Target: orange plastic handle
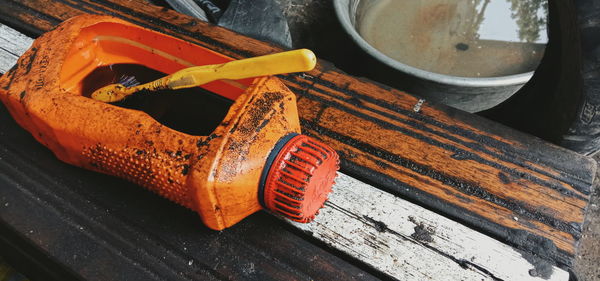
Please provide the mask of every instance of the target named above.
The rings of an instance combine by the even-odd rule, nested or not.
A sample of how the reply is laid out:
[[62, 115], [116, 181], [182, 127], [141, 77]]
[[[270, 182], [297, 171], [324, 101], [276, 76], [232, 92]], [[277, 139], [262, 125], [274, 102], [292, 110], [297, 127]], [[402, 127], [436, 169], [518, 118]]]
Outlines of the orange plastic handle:
[[[169, 36], [151, 31], [111, 17], [85, 15], [71, 19], [35, 41], [30, 49], [19, 59], [18, 66], [0, 78], [0, 98], [17, 122], [63, 161], [85, 168], [125, 178], [198, 212], [206, 225], [214, 229], [222, 229], [261, 209], [257, 190], [267, 157], [277, 142], [287, 134], [300, 132], [294, 94], [277, 79], [272, 77], [240, 81], [236, 83], [215, 82], [205, 85], [205, 89], [219, 93], [235, 101], [222, 123], [208, 136], [193, 136], [169, 129], [143, 112], [123, 108], [93, 100], [83, 95], [81, 81], [98, 66], [126, 63], [141, 64], [165, 73], [170, 73], [189, 66], [227, 62], [229, 58]], [[100, 38], [126, 38], [127, 40], [104, 40]], [[250, 86], [247, 90], [236, 85]]]

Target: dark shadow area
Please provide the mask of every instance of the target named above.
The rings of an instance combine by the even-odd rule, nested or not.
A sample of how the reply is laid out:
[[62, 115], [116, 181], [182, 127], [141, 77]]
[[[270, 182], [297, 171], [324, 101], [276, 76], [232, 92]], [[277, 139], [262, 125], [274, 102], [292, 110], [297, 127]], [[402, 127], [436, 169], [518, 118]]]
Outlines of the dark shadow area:
[[[192, 135], [210, 135], [224, 118], [233, 102], [217, 94], [197, 87], [187, 89], [154, 91], [141, 91], [121, 101], [113, 104], [121, 107], [143, 111], [162, 124], [172, 129]], [[87, 97], [96, 90], [107, 85], [127, 81], [135, 80], [141, 85], [167, 75], [141, 65], [127, 64], [115, 64], [117, 65], [104, 66], [96, 69], [82, 81], [83, 92]]]

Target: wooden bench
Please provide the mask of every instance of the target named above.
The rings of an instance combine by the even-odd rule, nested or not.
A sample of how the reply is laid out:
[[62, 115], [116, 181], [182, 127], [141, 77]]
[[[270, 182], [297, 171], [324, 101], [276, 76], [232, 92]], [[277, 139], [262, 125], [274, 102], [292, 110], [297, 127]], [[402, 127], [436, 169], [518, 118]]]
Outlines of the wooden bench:
[[[260, 213], [233, 229], [218, 233], [207, 231], [187, 213], [140, 190], [132, 189], [131, 199], [141, 196], [183, 218], [172, 222], [164, 217], [160, 221], [174, 226], [162, 227], [144, 219], [144, 212], [156, 215], [147, 202], [137, 202], [128, 208], [108, 203], [112, 189], [104, 190], [90, 179], [119, 188], [132, 184], [64, 166], [15, 125], [3, 109], [2, 115], [0, 162], [2, 188], [0, 195], [8, 211], [0, 213], [4, 227], [16, 236], [25, 234], [24, 244], [31, 243], [49, 253], [54, 261], [70, 268], [69, 274], [95, 280], [82, 263], [64, 255], [77, 252], [71, 249], [51, 249], [55, 244], [69, 246], [48, 236], [65, 236], [66, 230], [49, 229], [48, 221], [59, 222], [87, 249], [94, 247], [103, 248], [100, 255], [89, 253], [84, 257], [118, 269], [110, 274], [139, 274], [157, 279], [167, 273], [183, 280], [197, 274], [218, 278], [291, 279], [361, 279], [393, 277], [402, 280], [442, 279], [447, 280], [523, 280], [543, 278], [566, 281], [576, 250], [596, 168], [593, 160], [479, 117], [440, 105], [432, 104], [391, 88], [347, 75], [322, 61], [315, 71], [305, 74], [280, 76], [296, 94], [304, 132], [330, 144], [341, 153], [343, 171], [330, 202], [314, 223], [290, 227]], [[235, 58], [254, 56], [281, 51], [276, 47], [141, 1], [118, 1], [102, 0], [72, 1], [26, 0], [0, 2], [0, 21], [8, 24], [0, 29], [0, 69], [6, 72], [28, 45], [29, 39], [51, 29], [64, 20], [81, 13], [108, 14], [198, 44]], [[23, 223], [30, 210], [25, 205], [41, 212], [46, 209], [56, 210]], [[119, 213], [117, 217], [102, 215], [102, 208]], [[281, 242], [278, 247], [260, 239], [263, 239]], [[47, 165], [33, 164], [40, 159]]]

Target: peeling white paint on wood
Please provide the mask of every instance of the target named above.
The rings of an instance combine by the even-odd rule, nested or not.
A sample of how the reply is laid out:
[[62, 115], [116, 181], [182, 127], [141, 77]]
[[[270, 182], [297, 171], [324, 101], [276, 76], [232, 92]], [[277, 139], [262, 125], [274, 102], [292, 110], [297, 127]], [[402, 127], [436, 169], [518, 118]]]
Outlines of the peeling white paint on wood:
[[[513, 248], [454, 221], [341, 173], [336, 180], [334, 191], [325, 207], [311, 224], [291, 223], [295, 226], [332, 247], [342, 251], [366, 263], [370, 266], [400, 280], [545, 280], [539, 277], [533, 277], [529, 273], [534, 267]], [[569, 280], [569, 273], [555, 266], [549, 280]], [[415, 232], [417, 226], [421, 231]]]
[[34, 40], [14, 30], [9, 27], [0, 24], [0, 73], [4, 73], [10, 69], [16, 62], [19, 56], [23, 54], [31, 45]]
[[[400, 280], [545, 280], [528, 274], [534, 267], [513, 248], [456, 222], [341, 173], [329, 201], [315, 221], [309, 224], [289, 223], [332, 247], [358, 259], [375, 269]], [[19, 56], [29, 48], [33, 40], [8, 27], [0, 25], [0, 74], [9, 70], [16, 62]], [[552, 276], [546, 280], [563, 281], [569, 280], [569, 273], [554, 266]], [[415, 232], [417, 226], [420, 230], [420, 236]]]

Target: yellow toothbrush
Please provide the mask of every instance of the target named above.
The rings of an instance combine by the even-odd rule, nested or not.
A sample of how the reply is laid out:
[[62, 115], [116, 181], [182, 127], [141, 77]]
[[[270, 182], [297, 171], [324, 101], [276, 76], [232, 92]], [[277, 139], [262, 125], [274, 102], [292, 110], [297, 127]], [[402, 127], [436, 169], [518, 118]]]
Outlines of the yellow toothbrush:
[[229, 79], [234, 80], [255, 77], [288, 73], [310, 71], [315, 67], [316, 61], [316, 57], [313, 52], [307, 49], [301, 49], [229, 62], [221, 64], [200, 66], [186, 68], [154, 81], [148, 83], [135, 86], [127, 86], [119, 83], [106, 86], [99, 89], [92, 93], [91, 98], [105, 102], [114, 102], [119, 101], [137, 92], [145, 90], [152, 91], [156, 91], [168, 89], [174, 90], [199, 86], [216, 80], [225, 79]]

